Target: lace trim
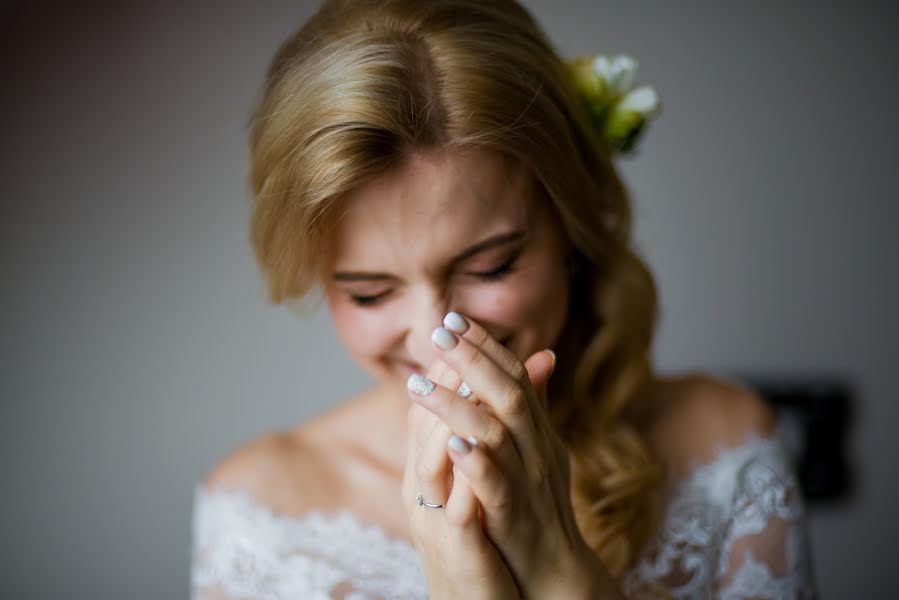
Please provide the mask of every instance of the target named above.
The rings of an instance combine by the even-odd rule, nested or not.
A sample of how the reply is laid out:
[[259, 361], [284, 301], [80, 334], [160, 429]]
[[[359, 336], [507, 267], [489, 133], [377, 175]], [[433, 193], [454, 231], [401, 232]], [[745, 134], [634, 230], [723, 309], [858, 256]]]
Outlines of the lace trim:
[[193, 530], [194, 558], [191, 579], [195, 590], [221, 585], [230, 594], [268, 599], [293, 598], [330, 598], [330, 593], [339, 588], [351, 599], [388, 598], [409, 599], [426, 597], [426, 584], [419, 556], [411, 544], [388, 536], [378, 525], [363, 522], [354, 514], [345, 510], [330, 512], [316, 510], [299, 517], [280, 514], [256, 502], [245, 493], [233, 491], [211, 491], [199, 486], [195, 489]]
[[[695, 466], [688, 478], [674, 483], [662, 529], [642, 560], [623, 577], [624, 592], [635, 596], [649, 584], [661, 584], [676, 598], [789, 598], [814, 597], [801, 518], [803, 512], [797, 485], [778, 440], [755, 436], [739, 447], [719, 450], [712, 462]], [[194, 500], [192, 585], [197, 599], [204, 589], [220, 586], [235, 597], [272, 600], [303, 598], [363, 600], [378, 598], [418, 599], [427, 597], [427, 587], [420, 558], [411, 543], [389, 537], [379, 525], [364, 522], [350, 511], [313, 511], [301, 517], [278, 514], [241, 492], [210, 491], [198, 485]], [[774, 544], [784, 547], [780, 564], [765, 553]], [[732, 555], [738, 545], [750, 544], [741, 560], [734, 565]]]

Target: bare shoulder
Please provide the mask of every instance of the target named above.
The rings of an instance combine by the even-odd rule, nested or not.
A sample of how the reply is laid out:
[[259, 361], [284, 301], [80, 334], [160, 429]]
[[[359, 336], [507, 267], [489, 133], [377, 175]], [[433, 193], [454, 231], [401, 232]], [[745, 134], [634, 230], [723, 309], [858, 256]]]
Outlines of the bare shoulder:
[[660, 455], [676, 473], [685, 474], [694, 464], [711, 461], [720, 449], [739, 446], [754, 436], [767, 436], [774, 430], [775, 419], [772, 410], [761, 396], [750, 388], [729, 380], [703, 373], [693, 373], [668, 380], [660, 387], [657, 416], [649, 432], [650, 441]]
[[219, 491], [236, 491], [245, 493], [257, 501], [280, 511], [290, 513], [298, 513], [325, 500], [322, 496], [330, 487], [327, 470], [314, 446], [307, 444], [291, 432], [279, 431], [264, 434], [243, 444], [232, 451], [210, 470], [203, 483], [206, 490]]
[[379, 524], [394, 535], [405, 536], [405, 517], [392, 508], [400, 492], [403, 458], [405, 454], [405, 416], [408, 409], [403, 402], [392, 414], [381, 402], [377, 390], [367, 390], [340, 403], [333, 408], [291, 429], [267, 433], [242, 445], [226, 456], [210, 471], [203, 484], [207, 490], [233, 490], [247, 494], [254, 500], [280, 514], [302, 516], [313, 510], [349, 509], [362, 518]]

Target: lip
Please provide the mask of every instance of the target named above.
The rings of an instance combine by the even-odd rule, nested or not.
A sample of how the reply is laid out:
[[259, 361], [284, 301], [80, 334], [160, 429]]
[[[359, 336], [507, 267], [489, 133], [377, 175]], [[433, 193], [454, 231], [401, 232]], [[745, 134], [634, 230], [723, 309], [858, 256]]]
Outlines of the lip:
[[423, 368], [416, 364], [405, 361], [398, 361], [398, 363], [406, 373], [408, 375], [415, 373], [423, 376], [425, 372]]

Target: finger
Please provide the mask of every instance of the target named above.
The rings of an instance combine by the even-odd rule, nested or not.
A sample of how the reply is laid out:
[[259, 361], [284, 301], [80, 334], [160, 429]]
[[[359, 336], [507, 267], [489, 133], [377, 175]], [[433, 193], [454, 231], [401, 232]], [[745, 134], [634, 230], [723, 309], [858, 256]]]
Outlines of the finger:
[[452, 389], [457, 388], [462, 382], [461, 377], [440, 358], [436, 358], [431, 364], [428, 369], [426, 375], [428, 379], [445, 387]]
[[[519, 379], [521, 375], [521, 364], [517, 356], [494, 338], [481, 326], [475, 320], [470, 320], [456, 312], [448, 312], [443, 321], [444, 327], [452, 332], [464, 337], [477, 346], [489, 357], [514, 378]], [[556, 356], [552, 350], [548, 349], [540, 352], [547, 352], [550, 362], [538, 352], [530, 356], [523, 365], [540, 401], [538, 407], [545, 408], [545, 395], [546, 385], [554, 367]], [[537, 419], [538, 415], [536, 411], [533, 416]]]
[[419, 491], [416, 469], [420, 452], [421, 440], [426, 438], [426, 431], [434, 416], [421, 406], [414, 403], [410, 405], [407, 417], [407, 424], [408, 432], [407, 439], [406, 458], [404, 466], [402, 485], [402, 493], [407, 509], [418, 508], [415, 501]]
[[[461, 335], [467, 331], [470, 326], [467, 320], [463, 316], [456, 312], [448, 312], [443, 319], [443, 326], [455, 333]], [[487, 352], [500, 366], [507, 364], [510, 368], [515, 358], [502, 344], [490, 338], [493, 343]], [[468, 384], [463, 381], [455, 392], [464, 398], [468, 398], [476, 404], [482, 403]]]
[[[478, 346], [499, 366], [512, 376], [519, 370], [519, 360], [516, 355], [493, 337], [488, 334], [486, 330], [475, 321], [467, 319], [459, 313], [452, 311], [445, 315], [443, 322], [445, 328], [461, 336], [463, 335]], [[457, 393], [464, 397], [472, 397], [477, 404], [481, 401], [474, 395], [469, 385], [463, 381], [462, 386]]]
[[[515, 379], [519, 379], [521, 375], [521, 363], [516, 355], [496, 340], [481, 326], [476, 321], [467, 319], [462, 315], [455, 312], [450, 312], [443, 318], [444, 327], [452, 332], [464, 337], [478, 347], [488, 356]], [[524, 366], [528, 376], [541, 401], [540, 406], [544, 406], [545, 389], [555, 364], [556, 354], [551, 350], [540, 351], [548, 353], [548, 357], [544, 357], [539, 353], [535, 353], [525, 361]]]
[[520, 361], [514, 353], [496, 340], [481, 326], [474, 320], [468, 319], [459, 313], [450, 311], [443, 319], [443, 326], [450, 331], [464, 337], [477, 346], [504, 370], [515, 377], [519, 370]]
[[419, 436], [416, 445], [414, 460], [414, 471], [416, 486], [415, 494], [416, 498], [420, 495], [426, 503], [445, 505], [449, 494], [449, 480], [451, 469], [451, 463], [445, 449], [445, 445], [452, 433], [448, 426], [438, 420], [434, 426], [430, 427], [426, 437]]
[[408, 428], [406, 461], [404, 467], [402, 491], [408, 507], [414, 507], [420, 511], [416, 501], [419, 493], [430, 503], [441, 503], [446, 497], [446, 486], [434, 486], [423, 489], [420, 474], [425, 471], [429, 474], [424, 479], [429, 480], [439, 478], [446, 479], [451, 468], [451, 464], [447, 455], [439, 445], [452, 433], [444, 423], [432, 413], [416, 403], [411, 403], [407, 417]]
[[454, 389], [459, 396], [467, 399], [474, 404], [480, 404], [480, 402], [469, 386], [463, 381], [456, 371], [451, 368], [441, 359], [436, 358], [428, 370], [426, 377], [436, 383], [448, 389]]
[[[414, 443], [414, 454], [410, 464], [415, 465], [415, 484], [414, 501], [420, 493], [429, 504], [442, 504], [449, 493], [448, 478], [451, 467], [451, 463], [445, 449], [446, 441], [452, 433], [448, 425], [431, 412], [422, 410], [426, 414], [415, 414], [417, 425], [414, 435], [410, 435]], [[429, 377], [422, 384], [429, 385], [428, 381], [448, 387], [455, 388], [461, 384], [461, 380], [456, 372], [438, 358], [429, 366], [428, 373]], [[410, 377], [411, 383], [416, 377]], [[436, 480], [440, 481], [436, 484], [432, 483]]]
[[458, 535], [469, 535], [480, 530], [479, 515], [479, 502], [466, 477], [459, 469], [453, 468], [453, 486], [446, 504], [446, 517], [449, 524], [456, 529]]
[[464, 549], [469, 552], [485, 552], [496, 553], [496, 548], [487, 536], [482, 525], [481, 518], [482, 511], [480, 503], [465, 474], [459, 468], [453, 468], [453, 486], [446, 508], [447, 532], [450, 538], [450, 547]]
[[[432, 452], [439, 456], [439, 439], [436, 445], [428, 440], [444, 438], [451, 433], [446, 424], [430, 411], [424, 411], [416, 415], [420, 422], [417, 432], [417, 440], [418, 447], [423, 448], [429, 446], [437, 449]], [[436, 359], [428, 369], [428, 373], [434, 375], [427, 380], [434, 383], [447, 386], [456, 386], [461, 381], [457, 373], [447, 366], [443, 361]], [[449, 468], [449, 460], [445, 457], [446, 468]], [[407, 386], [416, 378], [410, 377]], [[427, 381], [423, 381], [423, 385], [429, 385]]]
[[[489, 406], [496, 417], [505, 427], [511, 436], [514, 444], [526, 465], [541, 457], [534, 414], [542, 415], [542, 408], [537, 405], [536, 393], [528, 377], [528, 372], [520, 362], [512, 374], [501, 368], [476, 345], [464, 337], [459, 337], [442, 326], [434, 330], [432, 337], [435, 346], [442, 351], [441, 358], [461, 376], [475, 392], [481, 401]], [[477, 325], [471, 324], [469, 332]]]
[[454, 465], [454, 472], [461, 472], [470, 485], [473, 492], [484, 511], [484, 521], [486, 529], [491, 536], [505, 536], [513, 521], [514, 499], [510, 482], [506, 475], [491, 458], [482, 446], [471, 443], [454, 434], [447, 442], [448, 453]]
[[402, 485], [403, 497], [409, 501], [407, 505], [412, 507], [416, 492], [415, 488], [416, 486], [414, 468], [416, 461], [418, 445], [418, 440], [420, 436], [420, 431], [423, 422], [422, 418], [429, 412], [419, 405], [413, 403], [409, 407], [407, 414], [406, 460], [404, 464], [403, 481]]
[[549, 379], [554, 370], [556, 359], [555, 353], [550, 348], [531, 355], [525, 362], [524, 366], [528, 373], [528, 376], [533, 386], [542, 409], [546, 409], [547, 390]]
[[[529, 381], [538, 395], [530, 406], [532, 417], [538, 425], [543, 416], [544, 398], [542, 394], [551, 371], [551, 366], [546, 364], [547, 357], [543, 357], [538, 353], [530, 356], [524, 365], [515, 354], [492, 337], [477, 321], [471, 320], [456, 312], [450, 312], [443, 318], [444, 328], [469, 341], [480, 350], [515, 380], [520, 382], [524, 386]], [[532, 364], [530, 369], [526, 366], [529, 361], [535, 360], [535, 356], [537, 362]], [[549, 349], [553, 366], [555, 354]]]
[[411, 375], [407, 386], [409, 393], [415, 402], [431, 412], [453, 432], [465, 438], [479, 439], [501, 465], [505, 471], [517, 479], [521, 478], [524, 469], [523, 462], [505, 426], [497, 419], [488, 413], [483, 406], [477, 406], [447, 389], [434, 383], [419, 375]]

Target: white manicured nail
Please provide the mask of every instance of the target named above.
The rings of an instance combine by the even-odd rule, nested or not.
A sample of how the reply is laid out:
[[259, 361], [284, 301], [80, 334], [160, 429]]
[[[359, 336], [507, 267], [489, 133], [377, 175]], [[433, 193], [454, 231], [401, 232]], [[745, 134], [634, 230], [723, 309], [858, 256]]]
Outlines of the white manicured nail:
[[433, 332], [431, 338], [434, 344], [444, 350], [451, 350], [457, 345], [458, 341], [453, 333], [442, 327], [438, 327]]
[[467, 330], [469, 326], [468, 322], [458, 312], [449, 312], [444, 318], [443, 323], [446, 328], [460, 334], [464, 334]]
[[407, 388], [417, 395], [426, 396], [430, 394], [435, 388], [435, 383], [420, 374], [414, 373], [407, 379]]
[[478, 440], [473, 436], [468, 436], [467, 440], [471, 446], [478, 446], [479, 444]]
[[468, 443], [463, 439], [459, 436], [454, 434], [449, 439], [447, 444], [449, 448], [460, 454], [467, 454], [471, 449]]
[[459, 387], [457, 391], [458, 395], [464, 398], [468, 398], [472, 395], [472, 391], [468, 385], [463, 381]]

